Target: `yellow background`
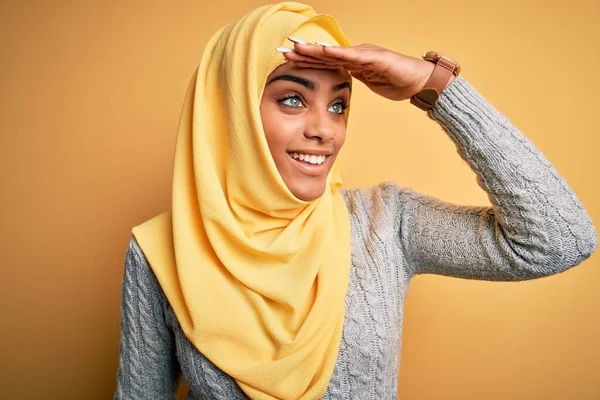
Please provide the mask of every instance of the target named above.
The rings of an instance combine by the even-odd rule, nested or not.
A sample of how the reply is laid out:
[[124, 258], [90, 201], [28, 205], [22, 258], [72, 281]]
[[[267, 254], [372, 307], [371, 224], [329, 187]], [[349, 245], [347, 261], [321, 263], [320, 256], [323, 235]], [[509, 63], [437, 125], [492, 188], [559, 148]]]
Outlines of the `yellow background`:
[[[4, 1], [0, 1], [0, 237], [1, 265], [0, 394], [5, 399], [107, 399], [114, 393], [118, 358], [120, 289], [124, 258], [131, 227], [168, 208], [173, 147], [183, 94], [208, 38], [217, 29], [264, 2], [253, 1], [181, 1], [165, 2], [119, 1]], [[600, 4], [597, 0], [525, 1], [490, 0], [450, 1], [312, 1], [317, 12], [333, 14], [353, 43], [370, 42], [415, 56], [432, 49], [447, 52], [463, 64], [463, 75], [542, 150], [567, 179], [600, 227], [600, 206], [598, 144]], [[417, 277], [412, 283], [406, 305], [399, 392], [401, 399], [599, 399], [600, 391], [600, 257], [596, 255], [579, 267], [560, 275], [531, 282], [494, 284], [430, 276]], [[357, 85], [353, 99], [353, 111], [342, 165], [346, 187], [368, 186], [388, 179], [449, 201], [467, 204], [487, 204], [487, 198], [445, 134], [421, 112], [408, 104], [386, 101]]]

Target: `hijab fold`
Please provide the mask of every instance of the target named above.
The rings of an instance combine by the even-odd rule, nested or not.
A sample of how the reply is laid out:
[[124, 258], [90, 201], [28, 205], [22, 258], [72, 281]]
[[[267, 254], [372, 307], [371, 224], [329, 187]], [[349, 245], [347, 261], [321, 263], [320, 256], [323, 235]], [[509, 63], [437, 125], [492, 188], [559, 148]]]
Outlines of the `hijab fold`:
[[279, 46], [292, 46], [287, 37], [291, 34], [309, 42], [324, 41], [339, 45], [350, 45], [332, 17], [315, 13], [312, 8], [298, 3], [286, 2], [255, 9], [241, 19], [222, 28], [209, 41], [187, 92], [181, 116], [175, 151], [171, 210], [134, 228], [133, 232], [170, 303], [186, 336], [197, 349], [219, 368], [232, 377], [249, 397], [255, 399], [316, 399], [323, 395], [332, 376], [341, 340], [350, 263], [350, 229], [348, 211], [339, 190], [341, 182], [337, 163], [329, 174], [327, 187], [322, 197], [310, 202], [297, 199], [286, 186], [278, 172], [268, 148], [261, 121], [259, 107], [268, 75], [287, 60], [274, 49]]

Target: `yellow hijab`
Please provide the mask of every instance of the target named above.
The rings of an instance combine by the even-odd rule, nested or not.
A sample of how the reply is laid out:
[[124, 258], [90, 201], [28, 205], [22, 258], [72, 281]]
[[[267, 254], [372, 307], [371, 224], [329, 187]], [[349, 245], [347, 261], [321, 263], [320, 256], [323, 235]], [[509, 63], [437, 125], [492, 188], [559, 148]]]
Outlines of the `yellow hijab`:
[[206, 47], [200, 64], [187, 92], [178, 132], [173, 172], [172, 209], [134, 228], [133, 233], [146, 256], [187, 337], [200, 352], [236, 381], [244, 392], [253, 399], [315, 399], [322, 396], [332, 375], [340, 345], [350, 264], [350, 229], [348, 211], [339, 190], [341, 183], [337, 165], [328, 176], [328, 188], [319, 199], [309, 202], [298, 200], [287, 188], [276, 168], [267, 144], [260, 117], [259, 106], [268, 75], [286, 60], [274, 49], [278, 46], [293, 46], [286, 36], [293, 35], [310, 42], [319, 40], [341, 45], [350, 45], [332, 17], [317, 14], [308, 5], [286, 2], [257, 8], [238, 21], [224, 27], [211, 38]]

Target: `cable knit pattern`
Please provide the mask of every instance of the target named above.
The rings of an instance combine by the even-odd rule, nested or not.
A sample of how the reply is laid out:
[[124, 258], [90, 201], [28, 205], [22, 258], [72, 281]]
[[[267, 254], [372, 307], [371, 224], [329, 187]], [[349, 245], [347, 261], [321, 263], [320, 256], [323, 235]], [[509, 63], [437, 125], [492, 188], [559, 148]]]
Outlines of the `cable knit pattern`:
[[[526, 280], [558, 273], [578, 264], [589, 256], [597, 246], [597, 234], [580, 201], [551, 164], [512, 124], [489, 105], [464, 79], [458, 77], [442, 94], [429, 116], [439, 123], [456, 145], [460, 155], [476, 173], [478, 182], [489, 196], [492, 207], [474, 207], [453, 205], [386, 182], [374, 188], [343, 191], [351, 220], [352, 238], [350, 279], [345, 304], [345, 322], [337, 363], [323, 399], [379, 400], [396, 398], [404, 301], [411, 276], [421, 273], [432, 273], [465, 278], [501, 281]], [[247, 398], [235, 382], [200, 353], [187, 339], [136, 241], [132, 238], [126, 258], [123, 286], [120, 361], [116, 399], [174, 399], [178, 370], [190, 389], [189, 399], [233, 400]]]
[[166, 312], [168, 304], [165, 296], [151, 271], [143, 254], [139, 251], [133, 251], [132, 245], [127, 253], [125, 271], [122, 286], [120, 364], [118, 374], [118, 388], [117, 397], [125, 399], [150, 399], [152, 393], [173, 393], [176, 389], [176, 379], [179, 368], [174, 349], [175, 340], [174, 333], [167, 325]]

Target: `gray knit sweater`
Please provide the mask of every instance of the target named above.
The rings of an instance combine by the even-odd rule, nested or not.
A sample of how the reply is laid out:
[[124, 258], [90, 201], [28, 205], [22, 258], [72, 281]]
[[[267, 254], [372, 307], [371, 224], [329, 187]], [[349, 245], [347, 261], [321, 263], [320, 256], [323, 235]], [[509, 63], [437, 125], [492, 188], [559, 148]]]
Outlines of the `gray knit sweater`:
[[[442, 94], [429, 116], [438, 122], [457, 146], [460, 155], [476, 173], [478, 182], [489, 195], [492, 207], [472, 207], [449, 204], [388, 183], [371, 188], [345, 191], [344, 195], [350, 215], [352, 234], [350, 280], [345, 302], [345, 319], [342, 340], [334, 372], [323, 399], [381, 400], [397, 398], [397, 379], [403, 317], [403, 305], [410, 280], [415, 274], [430, 273], [472, 279], [499, 281], [513, 281], [537, 278], [561, 272], [580, 263], [594, 251], [597, 245], [597, 235], [590, 219], [577, 197], [547, 159], [505, 118], [492, 107], [462, 78], [457, 78]], [[121, 344], [116, 399], [172, 399], [176, 390], [176, 381], [180, 373], [190, 389], [189, 399], [243, 399], [247, 398], [234, 381], [203, 356], [186, 338], [142, 251], [133, 238], [127, 252], [122, 290]]]

